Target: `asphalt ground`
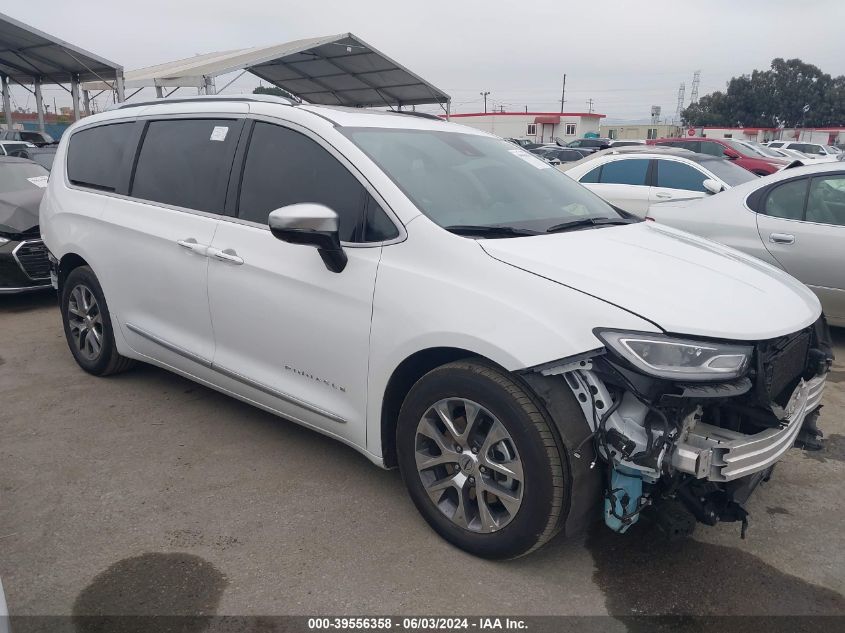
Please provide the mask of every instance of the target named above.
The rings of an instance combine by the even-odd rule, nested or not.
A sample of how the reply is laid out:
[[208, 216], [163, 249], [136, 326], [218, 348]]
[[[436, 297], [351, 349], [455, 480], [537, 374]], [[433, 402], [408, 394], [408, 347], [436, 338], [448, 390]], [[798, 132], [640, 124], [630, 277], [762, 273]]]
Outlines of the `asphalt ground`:
[[[656, 615], [845, 616], [845, 330], [834, 330], [838, 359], [828, 381], [820, 424], [828, 441], [823, 452], [791, 450], [749, 502], [751, 521], [747, 539], [741, 541], [738, 523], [699, 527], [692, 538], [669, 544], [650, 525], [639, 525], [623, 536], [599, 526], [580, 538], [558, 538], [531, 556], [508, 562], [490, 562], [470, 556], [442, 541], [418, 516], [396, 471], [382, 471], [348, 447], [150, 365], [107, 379], [91, 377], [76, 366], [66, 346], [53, 293], [0, 298], [0, 572], [15, 630], [37, 629], [35, 616], [78, 616], [94, 614], [342, 615], [592, 615], [610, 630], [654, 630], [643, 617]], [[58, 630], [57, 621], [41, 621], [41, 630]]]

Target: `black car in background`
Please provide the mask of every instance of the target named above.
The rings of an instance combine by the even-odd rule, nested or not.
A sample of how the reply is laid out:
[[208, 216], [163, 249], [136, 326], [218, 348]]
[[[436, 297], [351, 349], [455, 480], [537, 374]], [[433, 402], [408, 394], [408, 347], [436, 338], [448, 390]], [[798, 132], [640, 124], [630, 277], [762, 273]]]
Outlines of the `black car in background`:
[[24, 292], [50, 288], [49, 262], [46, 249], [40, 237], [39, 224], [39, 205], [45, 189], [49, 172], [42, 166], [32, 161], [15, 157], [0, 157], [0, 295]]
[[584, 148], [591, 149], [595, 151], [599, 151], [611, 147], [611, 139], [605, 138], [583, 138], [571, 141], [565, 146], [573, 148]]
[[541, 147], [534, 150], [531, 150], [545, 159], [555, 159], [561, 163], [568, 162], [573, 162], [583, 158], [584, 154], [573, 148], [555, 147]]

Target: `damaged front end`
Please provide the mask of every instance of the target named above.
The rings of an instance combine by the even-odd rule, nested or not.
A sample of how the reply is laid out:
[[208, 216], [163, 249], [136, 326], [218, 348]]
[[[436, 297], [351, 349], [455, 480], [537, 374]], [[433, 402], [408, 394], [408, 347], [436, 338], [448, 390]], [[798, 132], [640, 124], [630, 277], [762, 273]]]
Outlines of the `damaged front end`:
[[605, 466], [604, 520], [613, 531], [624, 532], [637, 521], [643, 509], [652, 508], [660, 525], [672, 536], [691, 532], [697, 521], [712, 525], [720, 521], [741, 521], [744, 538], [748, 515], [743, 505], [758, 483], [769, 478], [774, 465], [790, 447], [819, 448], [821, 435], [816, 426], [825, 379], [833, 358], [830, 336], [823, 316], [813, 325], [793, 334], [754, 343], [695, 340], [664, 335], [599, 330], [595, 332], [606, 346], [577, 358], [532, 368], [542, 376], [562, 376], [580, 404], [590, 429], [573, 453], [580, 460], [584, 448], [591, 443], [592, 467]]

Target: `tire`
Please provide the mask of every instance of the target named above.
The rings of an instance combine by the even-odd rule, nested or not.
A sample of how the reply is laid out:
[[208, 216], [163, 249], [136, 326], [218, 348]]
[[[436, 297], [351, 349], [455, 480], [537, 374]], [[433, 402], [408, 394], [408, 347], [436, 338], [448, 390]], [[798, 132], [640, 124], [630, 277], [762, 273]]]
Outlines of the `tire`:
[[432, 370], [413, 386], [402, 405], [397, 426], [397, 454], [399, 468], [413, 502], [431, 527], [446, 540], [467, 552], [489, 559], [507, 559], [524, 555], [542, 546], [561, 529], [568, 506], [569, 484], [562, 458], [563, 451], [547, 413], [525, 385], [498, 367], [481, 361], [457, 361]]
[[64, 330], [68, 346], [78, 365], [87, 372], [97, 376], [105, 376], [125, 371], [134, 365], [135, 361], [119, 354], [115, 343], [109, 311], [102, 289], [93, 271], [87, 266], [81, 266], [72, 270], [63, 284], [60, 305]]

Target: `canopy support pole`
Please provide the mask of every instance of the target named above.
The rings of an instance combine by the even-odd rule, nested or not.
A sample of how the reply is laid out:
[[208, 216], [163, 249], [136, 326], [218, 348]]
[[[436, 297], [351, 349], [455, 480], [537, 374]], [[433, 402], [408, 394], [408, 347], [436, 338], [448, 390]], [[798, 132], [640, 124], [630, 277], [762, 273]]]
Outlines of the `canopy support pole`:
[[119, 103], [125, 101], [124, 83], [124, 79], [123, 74], [121, 69], [115, 73], [115, 83], [116, 101]]
[[2, 94], [3, 108], [7, 129], [11, 130], [13, 122], [12, 112], [10, 98], [10, 90], [8, 77], [5, 74], [0, 76], [0, 81], [2, 84]]
[[45, 133], [46, 129], [45, 124], [44, 107], [42, 89], [42, 80], [40, 76], [34, 79], [34, 90], [38, 122], [38, 128], [40, 132]]
[[91, 114], [90, 95], [88, 90], [82, 90], [82, 100], [84, 116], [90, 116]]
[[71, 90], [72, 102], [74, 121], [77, 121], [81, 118], [80, 113], [79, 76], [75, 74], [71, 76]]
[[156, 98], [161, 99], [164, 97], [162, 87], [158, 85], [155, 86]]

